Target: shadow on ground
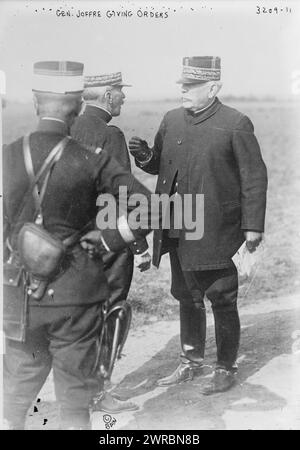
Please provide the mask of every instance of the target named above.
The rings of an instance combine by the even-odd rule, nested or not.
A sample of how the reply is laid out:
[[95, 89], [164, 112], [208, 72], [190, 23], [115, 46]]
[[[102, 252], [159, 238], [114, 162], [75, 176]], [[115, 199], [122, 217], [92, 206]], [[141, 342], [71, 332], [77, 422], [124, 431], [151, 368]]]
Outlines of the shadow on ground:
[[[115, 391], [124, 399], [130, 399], [140, 395], [148, 394], [151, 398], [145, 401], [141, 410], [132, 415], [128, 422], [122, 429], [132, 430], [137, 429], [187, 429], [194, 430], [225, 429], [226, 425], [223, 419], [224, 411], [258, 411], [267, 413], [272, 410], [285, 408], [286, 400], [263, 386], [247, 383], [247, 379], [256, 373], [274, 358], [284, 354], [290, 354], [293, 341], [292, 332], [299, 327], [300, 310], [285, 310], [262, 314], [242, 316], [242, 331], [241, 338], [239, 372], [236, 386], [227, 392], [206, 397], [200, 394], [199, 387], [206, 378], [198, 377], [189, 382], [164, 390], [156, 386], [156, 380], [171, 373], [177, 367], [179, 350], [179, 335], [172, 338], [165, 347], [146, 363], [137, 370], [125, 376]], [[35, 410], [30, 411], [27, 423], [27, 429], [59, 429], [58, 405], [54, 402], [42, 402], [35, 405]], [[210, 326], [208, 330], [206, 350], [206, 363], [213, 366], [215, 359], [215, 350], [214, 327]], [[246, 397], [247, 403], [242, 402]], [[247, 429], [246, 422], [243, 428]]]
[[[289, 310], [264, 314], [243, 316], [242, 321], [243, 329], [241, 339], [239, 373], [236, 386], [227, 392], [207, 397], [200, 394], [198, 387], [204, 382], [204, 377], [197, 377], [193, 381], [169, 388], [165, 391], [159, 394], [155, 385], [157, 379], [172, 372], [177, 366], [176, 356], [179, 351], [179, 341], [178, 336], [170, 340], [164, 349], [136, 371], [127, 375], [119, 385], [118, 392], [126, 399], [141, 395], [156, 388], [155, 397], [145, 402], [143, 409], [135, 414], [134, 421], [129, 422], [124, 429], [225, 429], [225, 424], [222, 417], [226, 410], [247, 411], [267, 411], [277, 409], [282, 409], [286, 404], [285, 400], [263, 386], [251, 384], [246, 382], [249, 377], [257, 372], [275, 357], [291, 353], [292, 339], [291, 334], [299, 325], [299, 312]], [[206, 358], [207, 363], [213, 365], [215, 356], [214, 330], [211, 326], [208, 331]], [[242, 398], [247, 398], [247, 405], [243, 404]]]

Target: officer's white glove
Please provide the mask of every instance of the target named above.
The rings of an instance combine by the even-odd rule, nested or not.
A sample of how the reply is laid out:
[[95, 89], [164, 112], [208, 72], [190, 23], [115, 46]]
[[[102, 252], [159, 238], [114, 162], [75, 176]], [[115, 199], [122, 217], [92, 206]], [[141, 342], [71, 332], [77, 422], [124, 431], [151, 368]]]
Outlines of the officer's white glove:
[[147, 251], [142, 254], [138, 255], [135, 255], [134, 258], [135, 266], [140, 269], [140, 272], [143, 272], [149, 269], [151, 265], [151, 256], [149, 252]]

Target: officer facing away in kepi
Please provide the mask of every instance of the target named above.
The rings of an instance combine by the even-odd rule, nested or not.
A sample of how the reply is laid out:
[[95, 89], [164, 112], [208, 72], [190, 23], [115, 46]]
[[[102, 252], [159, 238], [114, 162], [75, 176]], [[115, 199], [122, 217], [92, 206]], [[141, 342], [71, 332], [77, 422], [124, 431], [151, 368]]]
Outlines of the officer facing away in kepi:
[[[72, 137], [94, 153], [98, 154], [104, 149], [119, 162], [122, 167], [131, 172], [130, 158], [124, 134], [118, 127], [109, 124], [112, 118], [120, 115], [125, 96], [122, 88], [131, 86], [124, 83], [121, 72], [109, 72], [111, 73], [89, 75], [85, 76], [83, 97], [85, 104], [83, 113], [77, 117], [71, 129]], [[143, 238], [131, 244], [117, 253], [105, 251], [102, 255], [105, 274], [108, 280], [111, 295], [108, 301], [108, 307], [111, 311], [114, 306], [126, 301], [132, 280], [134, 261], [137, 267], [142, 271], [149, 269], [151, 262], [147, 241]], [[94, 410], [101, 410], [112, 413], [136, 409], [135, 405], [131, 402], [120, 401], [113, 397], [113, 391], [105, 393], [101, 392], [94, 401]], [[112, 350], [114, 323], [114, 315], [108, 320], [107, 337], [109, 342], [107, 354], [107, 358], [103, 355], [102, 368], [107, 371]], [[126, 303], [126, 308], [130, 308], [130, 304]]]
[[227, 390], [234, 384], [237, 367], [236, 363], [240, 337], [240, 324], [237, 306], [238, 282], [237, 271], [231, 259], [245, 239], [248, 250], [253, 251], [262, 239], [266, 205], [267, 175], [252, 123], [248, 117], [236, 110], [222, 104], [216, 96], [221, 87], [220, 78], [221, 70], [219, 56], [184, 57], [182, 78], [178, 81], [182, 87], [182, 107], [169, 111], [164, 117], [159, 129], [152, 149], [140, 138], [134, 136], [128, 144], [138, 167], [151, 174], [158, 175], [157, 192], [171, 196], [176, 193], [184, 200], [185, 193], [192, 195], [192, 210], [196, 211], [197, 194], [204, 195], [204, 237], [194, 240], [188, 239], [185, 227], [176, 230], [174, 225], [168, 230], [154, 231], [153, 263], [158, 267], [162, 253], [168, 252], [170, 256], [172, 279], [171, 293], [180, 303], [180, 328], [182, 352], [180, 365], [173, 374], [158, 381], [160, 386], [168, 386], [192, 379], [194, 375], [203, 373], [206, 330], [205, 295], [211, 302], [214, 316], [217, 351], [217, 364], [211, 380], [200, 388], [204, 395]]
[[[103, 326], [102, 305], [110, 295], [101, 257], [93, 249], [103, 245], [110, 251], [119, 252], [127, 245], [144, 237], [149, 229], [132, 229], [129, 224], [131, 207], [127, 221], [125, 216], [119, 217], [115, 229], [98, 230], [94, 228], [97, 211], [96, 201], [100, 193], [109, 191], [116, 199], [121, 186], [127, 188], [129, 194], [143, 194], [150, 201], [150, 192], [103, 150], [99, 155], [93, 153], [69, 137], [70, 127], [81, 108], [83, 87], [83, 64], [69, 61], [43, 61], [34, 64], [34, 101], [39, 121], [37, 130], [27, 137], [18, 139], [3, 149], [4, 226], [5, 252], [7, 256], [4, 266], [21, 272], [21, 276], [12, 277], [12, 269], [4, 287], [4, 329], [6, 336], [6, 352], [4, 356], [4, 416], [10, 429], [24, 429], [26, 413], [37, 396], [52, 368], [56, 395], [60, 406], [60, 425], [62, 429], [88, 429], [90, 425], [90, 405], [95, 394], [101, 390], [101, 379], [97, 377], [98, 338]], [[24, 299], [28, 299], [28, 308], [21, 320], [26, 319], [25, 337], [18, 329], [16, 319], [11, 320], [11, 305], [21, 305]], [[36, 260], [36, 254], [42, 250], [38, 245], [33, 253], [30, 247], [30, 238], [41, 243], [46, 254], [39, 254], [42, 260]], [[63, 255], [63, 260], [49, 260], [49, 248], [54, 256]], [[88, 231], [91, 223], [93, 229]]]

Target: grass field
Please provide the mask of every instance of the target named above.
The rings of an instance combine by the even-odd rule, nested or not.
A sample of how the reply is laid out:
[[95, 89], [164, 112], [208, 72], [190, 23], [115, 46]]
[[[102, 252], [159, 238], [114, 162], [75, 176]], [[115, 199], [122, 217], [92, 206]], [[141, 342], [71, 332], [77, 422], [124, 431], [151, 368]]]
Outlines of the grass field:
[[[299, 231], [300, 207], [300, 183], [299, 178], [300, 156], [299, 103], [269, 102], [231, 102], [230, 104], [249, 116], [254, 123], [256, 135], [259, 141], [268, 170], [269, 182], [266, 228], [266, 249], [264, 258], [259, 264], [254, 279], [240, 281], [240, 304], [248, 304], [267, 298], [290, 294], [300, 290], [299, 269], [300, 257], [299, 253], [300, 235]], [[135, 311], [134, 318], [134, 326], [144, 322], [177, 317], [178, 311], [177, 303], [171, 296], [169, 292], [170, 278], [168, 258], [164, 257], [160, 269], [151, 268], [148, 272], [141, 274], [136, 271], [130, 293], [130, 298]], [[124, 105], [122, 116], [113, 122], [120, 126], [128, 139], [133, 135], [141, 136], [152, 144], [154, 136], [164, 113], [178, 105], [172, 102], [129, 102]], [[3, 113], [3, 133], [4, 143], [10, 142], [35, 127], [36, 121], [32, 105], [17, 105], [8, 103]], [[133, 166], [133, 173], [153, 191], [157, 178], [144, 173]], [[150, 235], [148, 244], [152, 244]]]

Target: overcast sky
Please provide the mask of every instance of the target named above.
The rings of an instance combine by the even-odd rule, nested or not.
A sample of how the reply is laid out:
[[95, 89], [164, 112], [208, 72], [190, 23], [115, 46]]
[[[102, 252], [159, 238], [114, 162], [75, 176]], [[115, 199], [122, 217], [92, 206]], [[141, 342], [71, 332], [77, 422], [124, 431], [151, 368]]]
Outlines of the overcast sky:
[[[222, 58], [223, 94], [287, 97], [291, 95], [291, 82], [292, 72], [300, 69], [300, 29], [299, 25], [300, 9], [296, 2], [283, 1], [265, 2], [268, 8], [280, 7], [278, 12], [257, 13], [257, 1], [231, 1], [163, 2], [75, 1], [71, 2], [49, 1], [0, 0], [0, 69], [5, 71], [7, 79], [7, 97], [25, 100], [31, 97], [32, 64], [38, 60], [65, 59], [85, 62], [86, 73], [95, 74], [122, 69], [124, 79], [134, 86], [130, 90], [130, 98], [141, 99], [175, 97], [179, 96], [179, 86], [175, 83], [180, 75], [183, 56], [200, 55], [216, 55]], [[167, 13], [168, 18], [138, 17], [138, 11], [147, 12]], [[77, 18], [78, 11], [100, 11], [101, 17]], [[112, 11], [132, 11], [132, 17], [108, 18]], [[73, 16], [57, 16], [57, 10], [65, 12], [70, 11]], [[287, 12], [286, 7], [293, 9]]]

